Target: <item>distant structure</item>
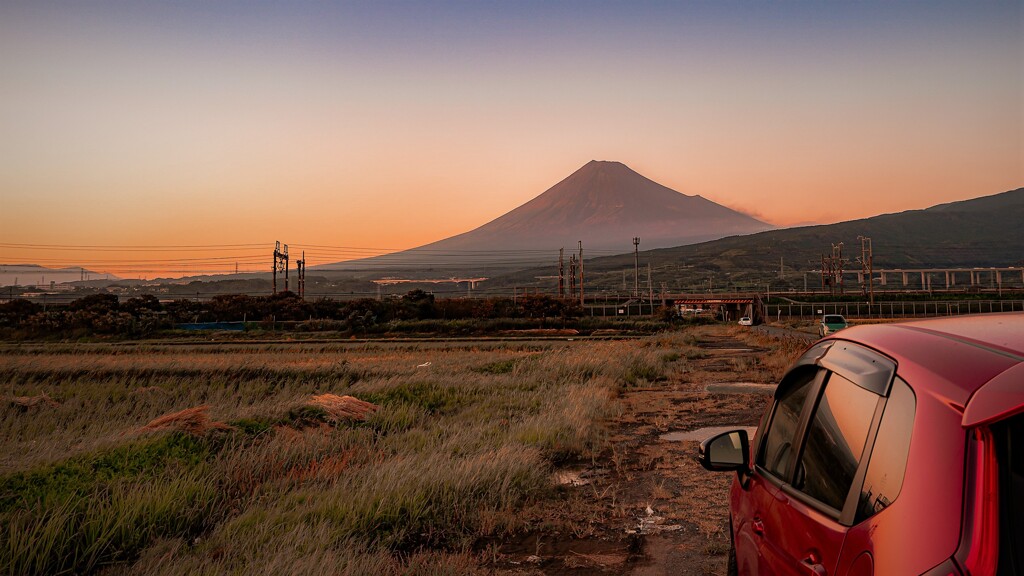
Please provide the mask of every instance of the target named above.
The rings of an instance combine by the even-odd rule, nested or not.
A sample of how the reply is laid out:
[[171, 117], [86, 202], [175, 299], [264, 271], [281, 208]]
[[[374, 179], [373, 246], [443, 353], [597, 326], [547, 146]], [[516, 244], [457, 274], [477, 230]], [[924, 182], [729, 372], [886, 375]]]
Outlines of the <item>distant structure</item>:
[[284, 272], [285, 283], [284, 288], [286, 292], [288, 289], [288, 245], [286, 244], [282, 247], [280, 241], [276, 241], [273, 256], [274, 259], [272, 268], [273, 272], [273, 293], [277, 294], [277, 276], [279, 272]]

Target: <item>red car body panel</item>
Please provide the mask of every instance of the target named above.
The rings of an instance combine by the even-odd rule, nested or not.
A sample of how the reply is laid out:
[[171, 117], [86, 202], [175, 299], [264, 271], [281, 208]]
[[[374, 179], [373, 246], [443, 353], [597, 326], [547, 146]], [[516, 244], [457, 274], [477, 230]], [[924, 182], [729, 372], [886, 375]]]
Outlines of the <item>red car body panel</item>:
[[781, 558], [777, 549], [765, 546], [763, 535], [767, 530], [773, 533], [781, 528], [771, 515], [772, 507], [779, 489], [766, 479], [760, 476], [750, 477], [746, 490], [736, 482], [732, 485], [731, 496], [734, 524], [734, 543], [737, 553], [739, 573], [766, 576], [771, 576], [784, 573], [773, 567], [781, 564]]
[[962, 423], [964, 427], [973, 427], [983, 425], [1010, 417], [1024, 411], [1024, 363], [1020, 363], [995, 377], [978, 390], [970, 400], [964, 414]]
[[[921, 574], [955, 553], [959, 543], [962, 509], [963, 475], [967, 434], [960, 426], [961, 413], [940, 399], [918, 392], [914, 426], [902, 489], [891, 505], [877, 514], [850, 528], [841, 559], [834, 574], [849, 574], [857, 557], [865, 551], [872, 555], [876, 574]], [[913, 383], [908, 378], [904, 379], [913, 387]]]
[[[849, 328], [834, 339], [851, 340], [874, 349], [895, 360], [899, 366], [898, 373], [919, 393], [918, 388], [926, 389], [928, 394], [943, 398], [952, 405], [964, 408], [975, 391], [998, 375], [1019, 363], [1020, 359], [1007, 355], [996, 353], [972, 342], [945, 337], [931, 330], [921, 330], [918, 325], [928, 325], [932, 320], [908, 324], [857, 326]], [[911, 374], [922, 377], [916, 383], [910, 381]], [[1024, 323], [1024, 315], [1017, 315], [1020, 322]]]
[[779, 531], [770, 540], [776, 546], [784, 568], [780, 573], [789, 576], [806, 576], [810, 574], [833, 574], [842, 550], [847, 528], [819, 511], [780, 490], [772, 509], [772, 517], [778, 524]]
[[1006, 352], [1013, 356], [1020, 356], [1024, 351], [1024, 317], [1019, 313], [1002, 313], [932, 319], [903, 324], [903, 327], [929, 331], [947, 338], [954, 338], [973, 343], [992, 350]]
[[[756, 470], [745, 489], [737, 479], [730, 493], [739, 574], [815, 574], [799, 562], [813, 553], [827, 573], [850, 576], [921, 574], [943, 563], [951, 565], [962, 538], [968, 439], [974, 429], [1024, 412], [1024, 314], [1012, 313], [920, 321], [910, 323], [851, 327], [825, 340], [846, 340], [872, 349], [897, 362], [896, 374], [911, 387], [915, 396], [914, 420], [902, 489], [890, 505], [869, 518], [848, 528], [795, 498]], [[764, 418], [751, 449], [754, 454], [766, 423]], [[755, 519], [764, 527], [760, 533], [752, 529]]]

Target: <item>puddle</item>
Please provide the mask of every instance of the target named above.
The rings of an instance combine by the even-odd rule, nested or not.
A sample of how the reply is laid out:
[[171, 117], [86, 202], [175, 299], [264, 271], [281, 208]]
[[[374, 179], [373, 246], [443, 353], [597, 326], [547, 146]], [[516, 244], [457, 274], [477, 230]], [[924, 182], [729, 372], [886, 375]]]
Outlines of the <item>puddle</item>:
[[770, 395], [775, 392], [776, 384], [771, 384], [744, 382], [731, 382], [729, 383], [720, 383], [710, 384], [704, 388], [709, 393], [729, 394], [761, 394]]
[[690, 431], [679, 431], [667, 433], [660, 436], [660, 439], [666, 441], [694, 441], [701, 442], [715, 435], [739, 429], [747, 430], [748, 438], [752, 439], [757, 427], [731, 426], [718, 426], [716, 427], [708, 427]]

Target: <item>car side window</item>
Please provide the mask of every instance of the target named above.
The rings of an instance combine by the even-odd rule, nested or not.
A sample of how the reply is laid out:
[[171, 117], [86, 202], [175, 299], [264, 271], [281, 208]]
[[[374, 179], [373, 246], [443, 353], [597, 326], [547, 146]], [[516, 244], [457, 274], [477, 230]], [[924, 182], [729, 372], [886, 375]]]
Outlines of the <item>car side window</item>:
[[834, 373], [829, 373], [821, 399], [815, 409], [809, 425], [799, 465], [792, 484], [795, 489], [832, 508], [841, 511], [854, 479], [870, 429], [876, 407], [881, 397]]
[[866, 472], [865, 479], [859, 498], [855, 522], [859, 522], [879, 512], [891, 504], [899, 494], [901, 490], [908, 458], [916, 408], [916, 400], [913, 392], [907, 384], [896, 377], [883, 413]]
[[756, 464], [783, 480], [796, 450], [793, 444], [801, 412], [817, 375], [820, 370], [809, 367], [792, 376], [796, 379], [780, 394], [773, 411], [773, 415], [764, 439], [763, 445], [757, 456]]

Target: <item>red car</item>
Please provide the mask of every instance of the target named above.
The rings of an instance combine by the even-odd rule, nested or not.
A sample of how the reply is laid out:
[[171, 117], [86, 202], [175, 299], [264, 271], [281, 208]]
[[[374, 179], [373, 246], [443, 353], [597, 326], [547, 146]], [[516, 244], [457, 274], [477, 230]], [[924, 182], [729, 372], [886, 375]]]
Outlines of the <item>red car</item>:
[[742, 429], [719, 435], [702, 442], [697, 459], [709, 470], [739, 472], [730, 492], [732, 549], [729, 561], [729, 574], [866, 576], [870, 575], [991, 576], [1024, 575], [1024, 313], [970, 316], [886, 325], [856, 326], [813, 344], [797, 361], [778, 386], [771, 406], [763, 417], [751, 443]]

